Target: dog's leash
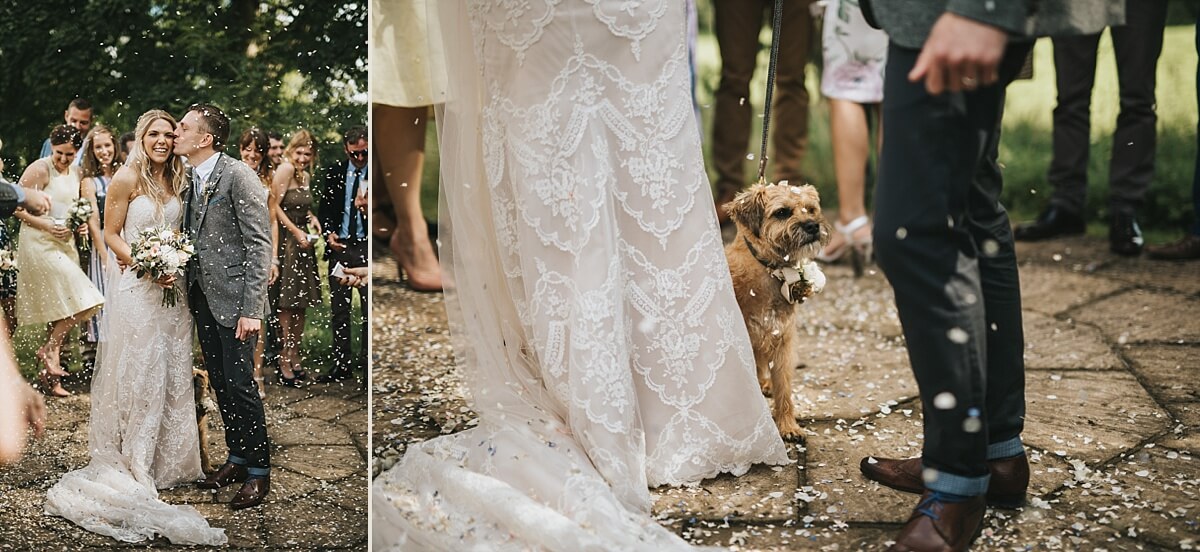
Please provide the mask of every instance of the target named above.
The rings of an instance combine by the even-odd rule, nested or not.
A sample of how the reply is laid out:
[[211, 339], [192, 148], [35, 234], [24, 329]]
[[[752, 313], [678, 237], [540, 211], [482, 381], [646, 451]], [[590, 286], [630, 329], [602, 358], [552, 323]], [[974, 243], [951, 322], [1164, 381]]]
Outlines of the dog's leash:
[[774, 0], [771, 50], [767, 78], [763, 120], [758, 179], [758, 184], [766, 184], [765, 174], [768, 157], [767, 153], [768, 131], [769, 131], [773, 91], [776, 73], [781, 31], [782, 11], [783, 0]]

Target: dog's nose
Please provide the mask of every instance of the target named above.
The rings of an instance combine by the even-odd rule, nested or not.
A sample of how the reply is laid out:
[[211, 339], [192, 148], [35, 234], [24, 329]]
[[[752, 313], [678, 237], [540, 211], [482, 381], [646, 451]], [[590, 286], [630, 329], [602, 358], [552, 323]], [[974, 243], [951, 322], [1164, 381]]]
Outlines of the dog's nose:
[[803, 223], [802, 227], [806, 233], [810, 234], [815, 235], [819, 234], [820, 230], [820, 224], [815, 221], [808, 221]]

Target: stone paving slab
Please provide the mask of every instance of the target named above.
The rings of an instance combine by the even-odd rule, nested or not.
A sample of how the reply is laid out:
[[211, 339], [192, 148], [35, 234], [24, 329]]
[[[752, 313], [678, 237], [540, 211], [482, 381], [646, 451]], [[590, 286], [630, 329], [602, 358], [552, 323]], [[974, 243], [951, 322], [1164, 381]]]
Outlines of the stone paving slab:
[[1129, 347], [1125, 354], [1130, 359], [1132, 371], [1146, 382], [1149, 391], [1165, 402], [1200, 402], [1200, 359], [1195, 348], [1170, 345], [1149, 345], [1143, 346]]
[[[228, 507], [237, 486], [211, 492], [188, 484], [160, 491], [160, 498], [171, 504], [190, 504], [209, 519], [212, 526], [224, 528], [229, 539], [228, 549], [281, 550], [341, 549], [367, 550], [366, 521], [367, 470], [365, 445], [356, 445], [350, 431], [365, 431], [366, 394], [354, 387], [318, 384], [299, 389], [271, 385], [265, 405], [272, 444], [272, 491], [263, 506], [234, 512]], [[0, 550], [78, 550], [124, 548], [147, 548], [157, 550], [200, 550], [204, 547], [173, 546], [163, 538], [133, 546], [87, 532], [64, 519], [41, 514], [46, 492], [65, 472], [87, 464], [87, 431], [90, 406], [87, 381], [76, 381], [67, 387], [77, 394], [67, 399], [47, 399], [48, 430], [45, 437], [32, 443], [24, 458], [17, 464], [0, 469]], [[217, 464], [225, 457], [224, 432], [218, 415], [211, 418], [208, 444]]]
[[1027, 370], [1046, 369], [1110, 370], [1123, 368], [1122, 362], [1100, 330], [1088, 324], [1079, 324], [1072, 320], [1063, 321], [1037, 312], [1023, 312], [1026, 346], [1024, 357]]
[[1089, 464], [1101, 463], [1168, 430], [1172, 424], [1169, 414], [1155, 402], [1130, 373], [1106, 372], [1064, 372], [1057, 377], [1034, 377], [1027, 380], [1026, 391], [1027, 419], [1022, 441], [1060, 456], [1083, 459]]
[[[1077, 321], [1092, 324], [1100, 328], [1107, 338], [1121, 345], [1132, 342], [1200, 342], [1200, 322], [1194, 314], [1200, 312], [1200, 299], [1186, 297], [1173, 293], [1144, 290], [1140, 289], [1122, 292], [1081, 308], [1072, 314]], [[1185, 317], [1172, 316], [1166, 313], [1193, 313]]]
[[[989, 510], [985, 531], [972, 550], [1161, 550], [1200, 545], [1197, 527], [1196, 459], [1200, 445], [1200, 326], [1197, 320], [1200, 263], [1160, 263], [1112, 256], [1105, 240], [1086, 236], [1017, 246], [1024, 293], [1028, 403], [1025, 439], [1031, 464], [1030, 502], [1021, 510]], [[801, 307], [799, 364], [793, 390], [805, 443], [792, 448], [797, 463], [777, 469], [758, 467], [745, 476], [703, 481], [698, 488], [653, 490], [661, 522], [694, 543], [727, 546], [737, 550], [883, 550], [908, 516], [916, 498], [864, 480], [857, 468], [863, 456], [910, 457], [921, 453], [921, 411], [887, 282], [877, 270], [855, 280], [846, 266], [828, 267], [827, 291]], [[376, 335], [386, 336], [385, 344], [376, 343], [373, 471], [394, 462], [410, 440], [421, 440], [470, 425], [450, 351], [440, 296], [410, 292], [395, 283], [394, 268], [385, 267], [383, 284], [375, 286]]]
[[805, 366], [793, 377], [793, 396], [797, 417], [801, 419], [822, 419], [857, 418], [865, 413], [877, 411], [889, 401], [901, 400], [918, 395], [916, 384], [908, 365], [906, 348], [899, 341], [859, 331], [834, 329], [824, 334], [812, 345], [816, 348], [800, 351], [800, 357]]
[[[1025, 310], [1053, 316], [1091, 301], [1098, 297], [1109, 295], [1127, 286], [1123, 283], [1091, 275], [1069, 271], [1061, 267], [1046, 267], [1031, 264], [1021, 267], [1019, 274], [1021, 287], [1022, 305]], [[1076, 290], [1069, 294], [1064, 290]]]

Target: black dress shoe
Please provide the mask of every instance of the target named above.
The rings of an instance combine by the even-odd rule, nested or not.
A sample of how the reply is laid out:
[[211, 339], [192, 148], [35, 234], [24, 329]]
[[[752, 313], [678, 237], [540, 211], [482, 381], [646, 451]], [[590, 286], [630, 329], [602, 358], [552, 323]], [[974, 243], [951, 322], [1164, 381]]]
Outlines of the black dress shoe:
[[1034, 222], [1023, 223], [1014, 228], [1014, 239], [1021, 241], [1037, 241], [1061, 236], [1083, 234], [1086, 229], [1085, 223], [1080, 215], [1052, 205], [1042, 212]]
[[245, 481], [248, 475], [246, 467], [227, 462], [215, 472], [211, 474], [204, 480], [197, 483], [198, 487], [206, 489], [219, 489], [232, 484]]
[[1110, 224], [1109, 234], [1110, 248], [1113, 253], [1124, 256], [1136, 256], [1140, 254], [1143, 248], [1144, 240], [1139, 226], [1133, 214], [1118, 213], [1113, 215]]
[[239, 510], [260, 505], [263, 501], [269, 492], [270, 487], [269, 476], [248, 478], [230, 503], [233, 510]]

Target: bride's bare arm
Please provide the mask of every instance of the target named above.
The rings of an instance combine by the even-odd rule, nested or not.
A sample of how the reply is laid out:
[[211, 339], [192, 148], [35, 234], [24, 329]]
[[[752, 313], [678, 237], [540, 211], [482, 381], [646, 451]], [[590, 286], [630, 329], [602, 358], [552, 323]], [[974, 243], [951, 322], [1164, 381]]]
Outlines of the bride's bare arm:
[[132, 264], [131, 248], [121, 236], [126, 218], [129, 204], [133, 197], [133, 192], [136, 181], [136, 176], [133, 170], [123, 166], [115, 174], [108, 189], [105, 208], [104, 241], [112, 251], [119, 265], [123, 268]]

